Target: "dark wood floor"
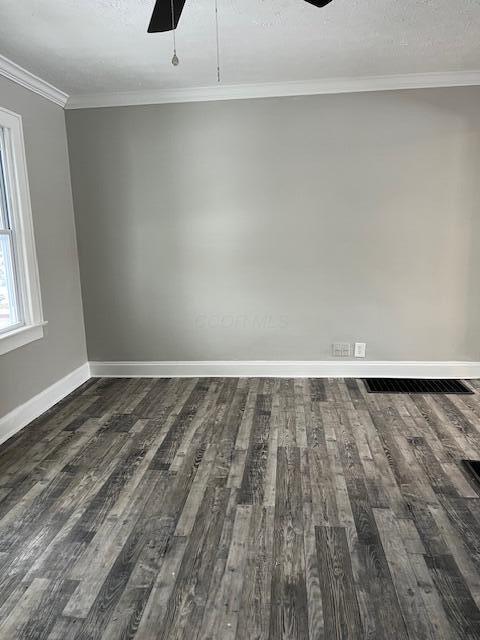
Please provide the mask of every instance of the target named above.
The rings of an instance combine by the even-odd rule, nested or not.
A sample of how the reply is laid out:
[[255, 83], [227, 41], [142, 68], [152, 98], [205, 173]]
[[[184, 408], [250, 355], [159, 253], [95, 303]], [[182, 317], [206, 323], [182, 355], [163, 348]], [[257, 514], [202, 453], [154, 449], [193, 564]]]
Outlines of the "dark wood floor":
[[93, 379], [0, 448], [0, 638], [75, 640], [99, 639], [224, 640], [340, 640], [370, 638], [401, 640], [480, 638], [480, 499], [457, 463], [461, 457], [480, 457], [480, 396], [400, 396], [367, 394], [361, 380], [223, 379]]

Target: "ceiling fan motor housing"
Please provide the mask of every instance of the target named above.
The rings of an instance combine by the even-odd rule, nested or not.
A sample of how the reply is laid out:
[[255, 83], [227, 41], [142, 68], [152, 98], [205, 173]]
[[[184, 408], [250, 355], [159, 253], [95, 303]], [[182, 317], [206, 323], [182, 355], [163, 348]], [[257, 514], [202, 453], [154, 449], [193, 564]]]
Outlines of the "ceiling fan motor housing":
[[306, 2], [308, 2], [313, 5], [319, 8], [323, 7], [330, 3], [333, 0], [306, 0]]

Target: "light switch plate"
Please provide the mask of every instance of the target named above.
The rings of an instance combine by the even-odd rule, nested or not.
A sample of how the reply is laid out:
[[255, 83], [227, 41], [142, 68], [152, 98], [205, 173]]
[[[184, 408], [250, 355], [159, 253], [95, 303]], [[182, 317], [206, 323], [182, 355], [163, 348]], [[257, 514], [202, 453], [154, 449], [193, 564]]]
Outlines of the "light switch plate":
[[351, 347], [350, 343], [339, 342], [332, 344], [332, 355], [335, 357], [351, 357]]

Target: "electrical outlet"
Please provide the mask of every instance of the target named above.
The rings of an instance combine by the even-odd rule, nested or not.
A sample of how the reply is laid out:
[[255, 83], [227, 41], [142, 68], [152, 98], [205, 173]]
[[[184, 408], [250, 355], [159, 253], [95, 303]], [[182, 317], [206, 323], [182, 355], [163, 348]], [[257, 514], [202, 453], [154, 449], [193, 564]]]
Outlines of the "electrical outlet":
[[350, 343], [339, 342], [332, 344], [332, 355], [335, 357], [347, 357], [351, 356], [351, 347]]
[[366, 343], [355, 343], [354, 354], [355, 358], [365, 358], [366, 354]]

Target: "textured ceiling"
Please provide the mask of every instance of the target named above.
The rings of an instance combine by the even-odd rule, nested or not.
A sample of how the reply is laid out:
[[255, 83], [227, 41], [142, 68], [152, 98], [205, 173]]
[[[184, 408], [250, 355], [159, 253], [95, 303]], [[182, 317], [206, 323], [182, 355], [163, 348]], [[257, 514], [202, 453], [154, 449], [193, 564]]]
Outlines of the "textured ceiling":
[[[480, 70], [480, 0], [336, 0], [322, 10], [300, 0], [219, 0], [222, 80], [225, 84], [290, 81], [343, 77], [449, 71]], [[187, 0], [177, 33], [177, 50], [181, 63], [176, 69], [171, 65], [172, 35], [145, 33], [155, 0], [0, 0], [0, 53], [70, 94], [165, 89], [213, 85], [216, 81], [214, 0]]]

